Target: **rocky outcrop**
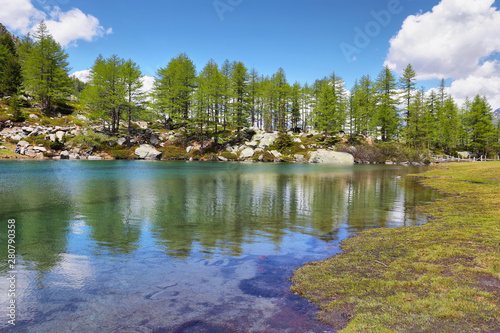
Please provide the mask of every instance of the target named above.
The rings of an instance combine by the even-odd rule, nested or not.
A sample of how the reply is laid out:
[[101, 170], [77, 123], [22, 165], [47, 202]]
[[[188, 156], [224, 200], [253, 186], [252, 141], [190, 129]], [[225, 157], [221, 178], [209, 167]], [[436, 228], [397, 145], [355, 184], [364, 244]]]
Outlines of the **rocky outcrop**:
[[309, 163], [314, 163], [337, 164], [354, 164], [354, 159], [353, 155], [347, 153], [330, 151], [325, 149], [319, 149], [316, 151], [310, 153]]
[[140, 147], [135, 150], [135, 154], [139, 159], [152, 160], [158, 160], [162, 153], [161, 152], [156, 150], [153, 145], [147, 144], [141, 144]]
[[251, 158], [254, 154], [255, 153], [254, 149], [250, 148], [247, 148], [243, 150], [240, 155], [240, 158], [245, 159]]

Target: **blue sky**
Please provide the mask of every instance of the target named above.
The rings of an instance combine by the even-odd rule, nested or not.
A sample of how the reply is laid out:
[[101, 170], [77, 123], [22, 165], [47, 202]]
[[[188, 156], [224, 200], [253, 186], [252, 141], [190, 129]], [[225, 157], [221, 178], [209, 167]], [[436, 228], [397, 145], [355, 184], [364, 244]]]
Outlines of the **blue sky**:
[[497, 0], [361, 0], [345, 1], [323, 0], [165, 0], [161, 1], [73, 0], [0, 0], [0, 22], [18, 34], [30, 31], [40, 19], [45, 19], [51, 31], [69, 53], [72, 72], [89, 69], [99, 54], [107, 57], [113, 54], [136, 61], [146, 76], [154, 76], [157, 69], [166, 66], [171, 58], [182, 52], [187, 53], [200, 71], [211, 57], [220, 65], [225, 59], [241, 61], [249, 68], [255, 67], [261, 74], [270, 75], [280, 67], [284, 67], [289, 82], [312, 83], [334, 71], [344, 79], [347, 89], [351, 88], [355, 80], [366, 74], [376, 77], [386, 63], [399, 73], [410, 61], [422, 79], [417, 85], [425, 85], [427, 89], [437, 85], [440, 78], [446, 78], [452, 94], [460, 101], [467, 95], [479, 93], [487, 96], [500, 106], [500, 81], [499, 66], [500, 43], [496, 34], [500, 29], [500, 12], [496, 9]]

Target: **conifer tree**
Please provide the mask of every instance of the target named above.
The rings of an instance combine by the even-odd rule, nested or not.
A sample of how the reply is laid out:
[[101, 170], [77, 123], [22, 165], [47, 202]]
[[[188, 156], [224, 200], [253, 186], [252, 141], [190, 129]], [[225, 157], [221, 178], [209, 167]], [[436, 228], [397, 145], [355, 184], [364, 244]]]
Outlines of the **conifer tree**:
[[400, 124], [400, 121], [397, 108], [399, 101], [396, 90], [397, 86], [395, 76], [387, 65], [380, 73], [377, 79], [376, 85], [377, 93], [376, 98], [377, 102], [376, 106], [377, 114], [376, 122], [382, 141], [387, 141], [397, 138]]
[[42, 112], [50, 112], [57, 101], [66, 99], [70, 92], [70, 81], [68, 76], [69, 64], [67, 60], [68, 54], [62, 49], [61, 45], [56, 42], [50, 34], [44, 22], [41, 22], [38, 27], [34, 36], [33, 44], [25, 47], [22, 53], [22, 63], [23, 85], [25, 90], [33, 94], [40, 103]]

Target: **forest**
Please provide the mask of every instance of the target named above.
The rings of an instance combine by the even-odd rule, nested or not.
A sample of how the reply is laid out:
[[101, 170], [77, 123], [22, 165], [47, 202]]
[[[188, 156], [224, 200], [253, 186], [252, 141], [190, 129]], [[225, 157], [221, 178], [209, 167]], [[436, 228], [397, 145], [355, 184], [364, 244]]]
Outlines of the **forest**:
[[151, 122], [159, 121], [166, 129], [178, 129], [200, 141], [223, 138], [232, 132], [238, 135], [244, 127], [256, 127], [265, 131], [294, 132], [317, 131], [333, 144], [341, 136], [348, 138], [349, 143], [365, 142], [367, 138], [380, 142], [398, 142], [410, 147], [448, 154], [458, 151], [473, 151], [476, 155], [497, 156], [500, 150], [500, 124], [485, 96], [476, 95], [459, 106], [448, 93], [443, 79], [439, 87], [427, 91], [417, 86], [417, 74], [410, 63], [399, 77], [388, 67], [383, 67], [376, 79], [366, 75], [358, 79], [348, 91], [342, 78], [334, 72], [312, 83], [288, 82], [284, 69], [280, 68], [273, 74], [265, 75], [239, 61], [228, 61], [218, 64], [212, 59], [199, 71], [187, 54], [181, 53], [157, 71], [153, 91], [144, 91], [142, 70], [132, 59], [124, 59], [115, 54], [106, 58], [99, 54], [90, 70], [89, 82], [85, 83], [69, 76], [68, 53], [55, 41], [43, 21], [32, 36], [28, 34], [20, 39], [8, 33], [0, 36], [0, 97], [9, 99], [10, 112], [14, 121], [21, 121], [23, 117], [22, 107], [35, 107], [45, 114], [53, 114], [62, 109], [87, 113], [92, 122], [102, 124], [109, 134], [116, 134], [122, 126], [130, 131], [132, 121], [144, 120]]

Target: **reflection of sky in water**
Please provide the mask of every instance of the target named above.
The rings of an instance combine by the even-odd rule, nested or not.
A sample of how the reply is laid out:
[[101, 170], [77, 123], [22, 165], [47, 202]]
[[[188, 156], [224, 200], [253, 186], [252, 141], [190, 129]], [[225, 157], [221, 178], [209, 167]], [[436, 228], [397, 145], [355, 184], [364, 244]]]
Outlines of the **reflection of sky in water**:
[[[432, 200], [436, 195], [403, 177], [409, 170], [403, 167], [196, 163], [112, 162], [43, 161], [36, 163], [0, 163], [0, 227], [6, 229], [6, 219], [16, 218], [17, 224], [19, 326], [33, 332], [112, 331], [140, 329], [146, 331], [163, 330], [167, 332], [177, 327], [195, 330], [214, 330], [224, 325], [247, 330], [296, 331], [328, 329], [314, 321], [314, 308], [286, 293], [289, 278], [294, 268], [308, 261], [322, 259], [339, 252], [339, 241], [362, 229], [384, 226], [418, 225], [426, 221], [411, 208], [416, 204]], [[295, 327], [281, 327], [293, 316]], [[2, 253], [6, 253], [6, 238], [2, 232], [2, 245]], [[0, 298], [0, 306], [4, 307], [7, 300], [4, 292]], [[1, 291], [7, 287], [6, 279], [0, 279]], [[1, 276], [7, 275], [3, 265]], [[244, 323], [253, 317], [253, 324]]]

